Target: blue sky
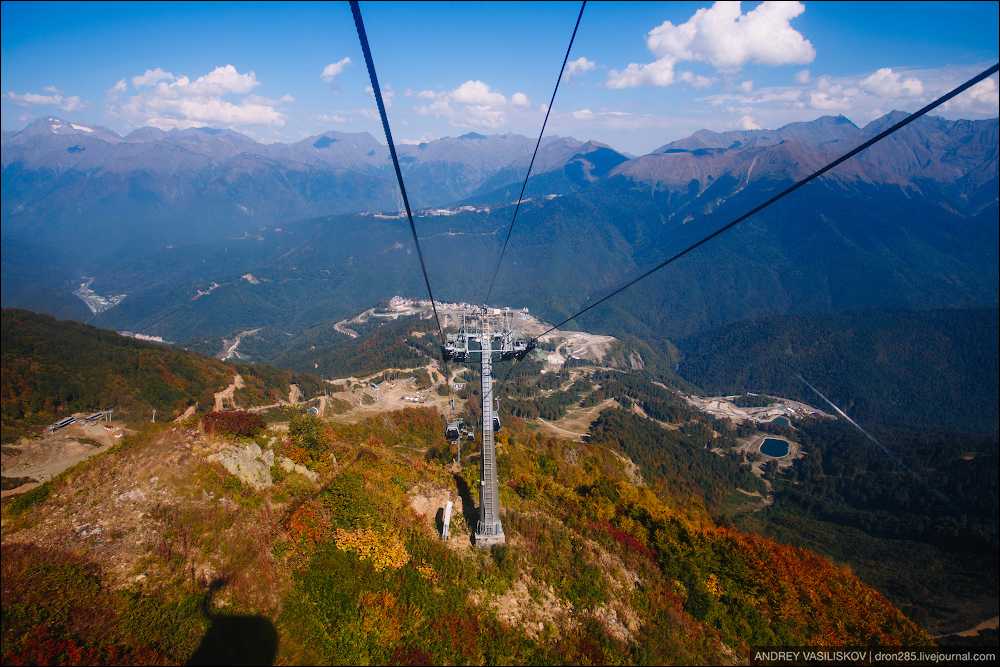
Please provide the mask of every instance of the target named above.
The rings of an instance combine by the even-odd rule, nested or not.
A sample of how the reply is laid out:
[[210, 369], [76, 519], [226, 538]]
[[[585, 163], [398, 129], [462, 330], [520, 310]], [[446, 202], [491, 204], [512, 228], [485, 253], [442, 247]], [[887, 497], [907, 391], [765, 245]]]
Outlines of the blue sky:
[[[703, 127], [718, 130], [767, 127], [841, 112], [860, 125], [892, 109], [913, 109], [998, 59], [997, 3], [662, 3], [590, 2], [571, 55], [574, 73], [562, 82], [548, 132], [603, 141], [633, 153], [644, 152]], [[326, 130], [367, 131], [382, 139], [348, 3], [4, 3], [2, 7], [2, 129], [17, 130], [33, 118], [53, 114], [75, 122], [102, 125], [123, 133], [147, 124], [165, 128], [199, 126], [231, 127], [263, 141], [294, 141]], [[398, 141], [418, 141], [467, 132], [536, 134], [579, 6], [575, 3], [368, 3], [361, 3], [380, 79], [391, 98], [390, 117]], [[950, 104], [943, 116], [978, 118], [997, 116], [996, 78]]]

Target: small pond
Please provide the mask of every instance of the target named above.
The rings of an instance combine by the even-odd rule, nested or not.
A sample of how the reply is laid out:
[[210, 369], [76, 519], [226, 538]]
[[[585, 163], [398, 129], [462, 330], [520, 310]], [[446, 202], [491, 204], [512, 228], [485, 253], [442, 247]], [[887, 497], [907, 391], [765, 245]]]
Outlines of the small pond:
[[789, 451], [789, 445], [787, 441], [780, 439], [768, 437], [764, 439], [760, 447], [760, 452], [768, 456], [779, 458], [786, 456]]

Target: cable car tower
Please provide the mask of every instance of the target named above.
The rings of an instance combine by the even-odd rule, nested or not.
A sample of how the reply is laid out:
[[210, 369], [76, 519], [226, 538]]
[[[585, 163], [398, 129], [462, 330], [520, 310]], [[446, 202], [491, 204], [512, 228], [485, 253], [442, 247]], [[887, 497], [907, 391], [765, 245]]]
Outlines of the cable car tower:
[[471, 361], [475, 355], [479, 355], [481, 366], [482, 426], [480, 501], [479, 518], [474, 538], [475, 546], [483, 548], [505, 544], [505, 538], [499, 515], [499, 497], [494, 433], [501, 428], [493, 393], [492, 362], [495, 353], [502, 360], [522, 358], [534, 348], [534, 342], [518, 336], [512, 327], [512, 313], [507, 309], [502, 310], [479, 307], [462, 314], [460, 332], [448, 334], [441, 352], [445, 360], [453, 359], [460, 362]]

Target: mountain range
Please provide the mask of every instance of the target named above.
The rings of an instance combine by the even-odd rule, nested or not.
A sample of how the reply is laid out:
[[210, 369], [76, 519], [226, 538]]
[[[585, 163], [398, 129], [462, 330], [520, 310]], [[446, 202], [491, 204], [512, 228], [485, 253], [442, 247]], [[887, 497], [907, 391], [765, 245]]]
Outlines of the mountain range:
[[[231, 130], [204, 128], [164, 131], [144, 126], [123, 137], [106, 128], [85, 126], [52, 117], [38, 119], [19, 132], [3, 136], [4, 227], [9, 232], [34, 232], [37, 221], [45, 220], [47, 236], [84, 243], [97, 234], [179, 241], [244, 231], [258, 226], [318, 215], [399, 207], [397, 189], [386, 147], [367, 133], [327, 132], [288, 144], [264, 144]], [[499, 177], [502, 184], [518, 179], [528, 163], [533, 140], [517, 135], [488, 136], [470, 133], [415, 145], [400, 145], [399, 151], [415, 207], [439, 206], [464, 198]], [[554, 136], [544, 141], [537, 162], [539, 171], [560, 167], [575, 155], [598, 145]]]
[[[4, 201], [2, 211], [5, 237], [36, 236], [42, 223], [46, 240], [90, 244], [106, 233], [119, 241], [157, 239], [178, 242], [217, 237], [313, 216], [399, 208], [399, 197], [385, 146], [367, 133], [327, 132], [292, 143], [263, 144], [235, 131], [208, 127], [166, 131], [144, 126], [122, 137], [113, 131], [48, 117], [36, 120], [20, 131], [4, 133], [2, 151]], [[542, 142], [533, 173], [533, 187], [558, 194], [621, 177], [635, 184], [716, 201], [756, 182], [802, 177], [905, 116], [897, 110], [860, 128], [843, 116], [828, 116], [771, 130], [721, 132], [701, 131], [634, 159], [601, 143], [551, 136]], [[894, 185], [911, 194], [949, 194], [956, 209], [972, 212], [994, 203], [997, 165], [997, 120], [961, 121], [925, 117], [837, 169], [827, 178], [843, 184]], [[525, 136], [466, 134], [398, 148], [401, 162], [415, 208], [447, 206], [466, 200], [496, 203], [511, 199], [528, 163], [533, 141]]]
[[[423, 297], [424, 288], [383, 146], [369, 135], [328, 132], [293, 144], [261, 144], [232, 131], [206, 128], [165, 132], [145, 127], [122, 137], [110, 131], [46, 117], [3, 139], [3, 303], [153, 335], [207, 349], [241, 330], [266, 327], [261, 339], [296, 341], [308, 328], [325, 325], [394, 295]], [[996, 307], [997, 301], [997, 119], [973, 121], [923, 117], [825, 176], [575, 323], [585, 329], [657, 340], [690, 336], [753, 317], [882, 308]], [[530, 309], [554, 322], [772, 195], [781, 188], [902, 118], [894, 111], [859, 128], [841, 115], [776, 129], [717, 133], [704, 130], [635, 158], [602, 144], [561, 137], [544, 141], [492, 300]], [[534, 142], [524, 136], [470, 134], [399, 148], [432, 282], [439, 299], [476, 302], [485, 298], [484, 273], [496, 261]], [[80, 286], [106, 298], [100, 307]]]

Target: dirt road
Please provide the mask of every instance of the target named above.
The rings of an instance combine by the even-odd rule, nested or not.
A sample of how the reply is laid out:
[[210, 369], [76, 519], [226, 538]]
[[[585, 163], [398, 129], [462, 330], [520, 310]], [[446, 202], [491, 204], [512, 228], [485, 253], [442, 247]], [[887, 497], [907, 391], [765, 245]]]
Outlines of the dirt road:
[[235, 391], [245, 386], [243, 378], [238, 373], [234, 375], [233, 382], [223, 390], [214, 394], [214, 411], [221, 411], [226, 409], [226, 401], [228, 401], [231, 408], [235, 409], [236, 407], [234, 396]]
[[37, 481], [2, 491], [2, 497], [23, 493], [51, 479], [65, 470], [110, 448], [119, 441], [125, 431], [119, 422], [98, 422], [92, 423], [78, 422], [53, 433], [46, 432], [36, 438], [23, 438], [13, 445], [4, 445], [1, 461], [4, 477], [30, 478]]

